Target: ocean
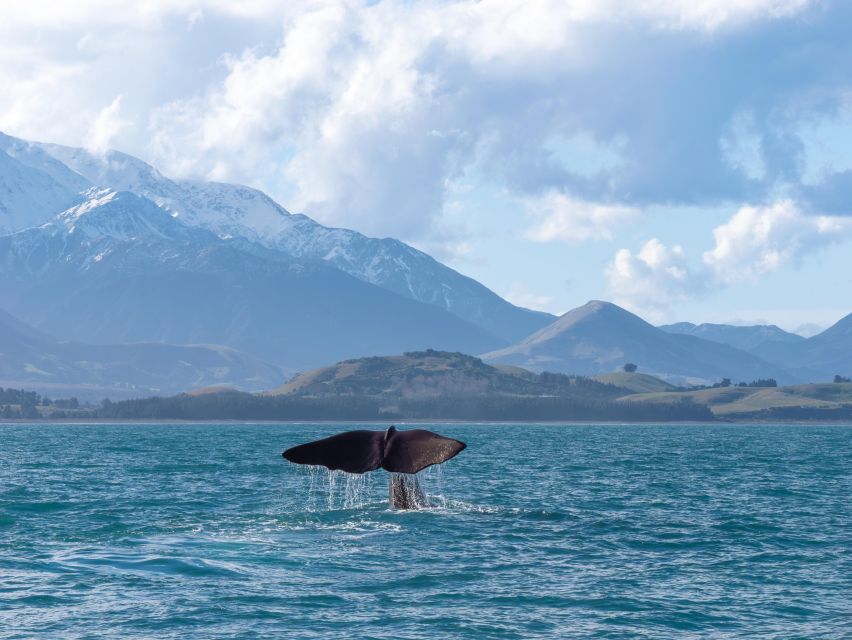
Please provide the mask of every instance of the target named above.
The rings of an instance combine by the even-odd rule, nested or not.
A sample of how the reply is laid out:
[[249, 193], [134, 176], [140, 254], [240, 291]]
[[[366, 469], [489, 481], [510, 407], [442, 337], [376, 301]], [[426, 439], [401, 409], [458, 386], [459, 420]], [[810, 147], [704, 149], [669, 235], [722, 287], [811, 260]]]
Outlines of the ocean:
[[852, 427], [759, 425], [521, 425], [452, 423], [425, 426], [469, 445], [454, 460], [420, 473], [432, 507], [418, 511], [394, 511], [387, 506], [387, 473], [351, 476], [289, 464], [280, 455], [285, 448], [363, 424], [0, 424], [0, 638], [677, 638], [852, 638]]

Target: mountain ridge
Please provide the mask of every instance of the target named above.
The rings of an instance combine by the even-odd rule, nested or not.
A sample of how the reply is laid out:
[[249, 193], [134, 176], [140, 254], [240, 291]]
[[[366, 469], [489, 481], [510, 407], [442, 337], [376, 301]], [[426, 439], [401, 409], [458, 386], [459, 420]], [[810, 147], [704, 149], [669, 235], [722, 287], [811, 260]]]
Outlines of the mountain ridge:
[[361, 280], [417, 301], [438, 306], [510, 343], [549, 323], [554, 316], [512, 305], [480, 283], [438, 262], [428, 255], [398, 240], [371, 238], [352, 230], [326, 227], [302, 214], [292, 214], [258, 189], [225, 183], [170, 179], [142, 160], [115, 150], [96, 155], [83, 149], [47, 143], [28, 142], [0, 134], [0, 150], [18, 149], [22, 160], [35, 170], [42, 171], [53, 162], [65, 167], [70, 175], [78, 176], [87, 186], [130, 192], [150, 200], [189, 226], [205, 228], [222, 238], [240, 237], [298, 258], [322, 261]]
[[546, 370], [588, 375], [611, 373], [629, 362], [639, 365], [640, 370], [677, 383], [702, 383], [725, 377], [751, 380], [763, 377], [774, 377], [784, 381], [794, 381], [794, 377], [779, 367], [733, 347], [691, 336], [667, 333], [613, 303], [593, 300], [564, 314], [553, 323], [515, 345], [483, 354], [483, 360], [516, 365], [538, 371]]
[[691, 335], [740, 348], [789, 371], [798, 378], [806, 381], [831, 380], [834, 375], [852, 376], [852, 314], [849, 314], [822, 332], [808, 338], [785, 331], [774, 325], [762, 325], [740, 326], [704, 323], [699, 325], [684, 322], [658, 327], [664, 331]]
[[90, 343], [163, 342], [177, 344], [222, 343], [291, 370], [314, 366], [333, 359], [431, 347], [465, 350], [499, 345], [501, 340], [439, 307], [412, 300], [357, 279], [322, 262], [298, 259], [241, 239], [223, 240], [206, 229], [187, 226], [151, 201], [131, 193], [94, 190], [86, 202], [58, 215], [46, 224], [0, 238], [0, 266], [8, 286], [4, 289], [5, 306], [25, 321], [64, 339]]

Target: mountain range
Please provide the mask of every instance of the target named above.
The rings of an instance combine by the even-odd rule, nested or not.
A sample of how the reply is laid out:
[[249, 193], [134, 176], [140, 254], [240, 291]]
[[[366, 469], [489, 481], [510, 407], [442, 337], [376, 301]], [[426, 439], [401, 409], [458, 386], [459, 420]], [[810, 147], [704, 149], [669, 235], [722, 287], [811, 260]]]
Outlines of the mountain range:
[[716, 324], [695, 324], [684, 322], [660, 327], [663, 331], [679, 334], [691, 335], [715, 342], [729, 345], [745, 351], [785, 369], [798, 381], [807, 382], [829, 381], [836, 375], [849, 376], [852, 371], [852, 314], [849, 314], [824, 331], [809, 338], [787, 332], [774, 325], [737, 326]]
[[836, 375], [852, 376], [852, 313], [820, 334], [807, 338], [787, 332], [774, 325], [739, 326], [718, 324], [694, 324], [686, 322], [656, 327], [617, 305], [601, 301], [592, 301], [565, 314], [549, 325], [514, 345], [483, 354], [483, 359], [489, 362], [511, 364], [532, 370], [594, 375], [620, 370], [627, 363], [636, 364], [641, 370], [677, 384], [709, 384], [724, 378], [748, 382], [755, 380], [773, 378], [780, 384], [829, 381]]
[[629, 363], [636, 364], [644, 372], [684, 384], [704, 383], [726, 377], [744, 381], [772, 377], [782, 382], [791, 382], [795, 379], [782, 368], [729, 345], [692, 336], [667, 332], [648, 323], [637, 316], [611, 303], [600, 301], [592, 301], [565, 314], [553, 323], [512, 346], [483, 354], [483, 359], [488, 362], [511, 364], [535, 371], [571, 372], [577, 374], [595, 375], [614, 371]]
[[551, 315], [514, 306], [476, 282], [398, 240], [369, 238], [350, 230], [325, 228], [304, 215], [292, 215], [258, 190], [229, 184], [170, 180], [140, 160], [118, 152], [96, 155], [82, 149], [28, 142], [0, 134], [0, 273], [4, 280], [0, 307], [58, 339], [96, 344], [119, 343], [221, 344], [293, 372], [343, 358], [432, 347], [478, 352], [506, 344], [553, 320]]
[[9, 202], [0, 204], [0, 212], [9, 211], [0, 222], [0, 233], [9, 233], [42, 224], [74, 202], [78, 204], [86, 199], [86, 190], [95, 187], [132, 193], [157, 205], [186, 226], [205, 229], [222, 238], [237, 238], [288, 257], [323, 263], [358, 279], [410, 299], [438, 307], [476, 326], [501, 341], [512, 342], [551, 322], [554, 316], [514, 306], [479, 283], [443, 265], [424, 253], [397, 240], [370, 238], [351, 230], [328, 228], [303, 215], [291, 214], [260, 191], [245, 186], [211, 182], [171, 180], [143, 161], [123, 153], [112, 151], [100, 155], [81, 149], [52, 144], [30, 142], [0, 134], [0, 186], [15, 185]]
[[374, 353], [390, 353], [436, 343], [454, 349], [486, 349], [501, 342], [484, 330], [435, 305], [418, 302], [357, 279], [322, 262], [296, 258], [241, 239], [223, 239], [205, 229], [185, 225], [151, 201], [131, 193], [101, 190], [89, 192], [87, 201], [58, 215], [48, 223], [0, 238], [0, 259], [6, 284], [5, 302], [15, 315], [42, 330], [69, 340], [96, 343], [159, 342], [178, 344], [224, 344], [291, 370], [321, 364], [340, 356], [351, 357]]
[[[47, 379], [153, 390], [226, 383], [244, 389], [271, 388], [292, 373], [347, 359], [430, 349], [481, 354], [486, 361], [573, 374], [604, 374], [619, 370], [628, 361], [675, 384], [707, 383], [726, 377], [741, 380], [774, 377], [781, 383], [829, 379], [835, 372], [848, 376], [852, 350], [852, 316], [809, 340], [774, 327], [677, 324], [657, 328], [614, 304], [594, 301], [559, 317], [514, 306], [478, 283], [398, 240], [370, 238], [352, 230], [328, 228], [301, 214], [291, 214], [260, 191], [240, 185], [169, 179], [141, 160], [116, 151], [98, 154], [82, 149], [27, 141], [0, 134], [0, 308], [16, 318], [0, 322], [0, 370], [7, 379], [30, 383]], [[121, 358], [159, 362], [146, 369], [121, 370]], [[168, 367], [167, 359], [187, 365]]]

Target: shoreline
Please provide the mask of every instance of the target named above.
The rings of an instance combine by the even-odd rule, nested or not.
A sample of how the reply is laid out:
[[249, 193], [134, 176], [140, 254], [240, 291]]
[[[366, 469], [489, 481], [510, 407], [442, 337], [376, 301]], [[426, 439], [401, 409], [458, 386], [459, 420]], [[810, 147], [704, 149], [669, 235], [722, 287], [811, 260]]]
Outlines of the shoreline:
[[45, 425], [111, 425], [150, 425], [171, 424], [182, 425], [186, 424], [209, 425], [271, 425], [334, 424], [391, 425], [466, 424], [475, 425], [513, 425], [517, 426], [534, 425], [599, 426], [770, 426], [843, 426], [852, 427], [852, 420], [807, 420], [801, 421], [777, 420], [737, 420], [723, 419], [715, 421], [635, 421], [571, 420], [530, 421], [504, 420], [423, 419], [378, 421], [341, 419], [329, 420], [265, 420], [203, 419], [199, 420], [183, 419], [132, 419], [118, 420], [97, 418], [99, 419], [64, 419], [60, 420], [38, 419], [0, 419], [0, 426], [10, 424]]

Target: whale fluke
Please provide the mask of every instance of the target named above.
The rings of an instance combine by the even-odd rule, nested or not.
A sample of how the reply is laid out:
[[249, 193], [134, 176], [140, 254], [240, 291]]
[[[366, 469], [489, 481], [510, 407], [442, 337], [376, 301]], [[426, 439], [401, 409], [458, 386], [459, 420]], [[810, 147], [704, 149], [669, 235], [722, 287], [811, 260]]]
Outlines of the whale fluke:
[[338, 470], [358, 474], [367, 472], [380, 468], [383, 456], [384, 432], [377, 431], [358, 430], [346, 432], [291, 448], [283, 452], [283, 457], [289, 461], [300, 464], [325, 466], [332, 470]]
[[465, 443], [422, 429], [401, 431], [392, 426], [385, 431], [361, 430], [346, 432], [291, 448], [283, 452], [283, 457], [293, 463], [325, 466], [332, 470], [342, 470], [349, 473], [363, 473], [382, 468], [393, 473], [414, 474], [432, 465], [447, 461], [459, 453], [466, 447]]
[[432, 465], [442, 463], [452, 458], [463, 450], [467, 446], [463, 442], [436, 434], [427, 430], [419, 429], [400, 431], [392, 427], [387, 432], [393, 431], [387, 439], [382, 464], [383, 469], [395, 473], [414, 474]]

